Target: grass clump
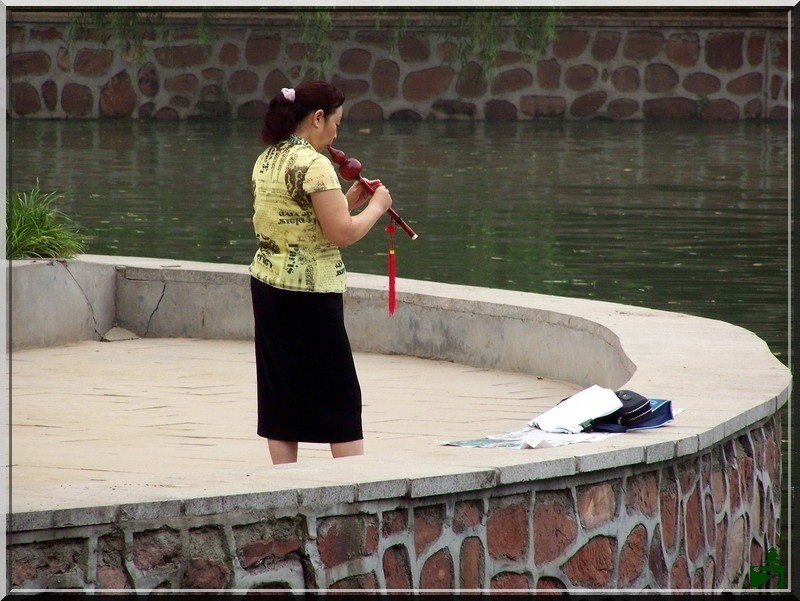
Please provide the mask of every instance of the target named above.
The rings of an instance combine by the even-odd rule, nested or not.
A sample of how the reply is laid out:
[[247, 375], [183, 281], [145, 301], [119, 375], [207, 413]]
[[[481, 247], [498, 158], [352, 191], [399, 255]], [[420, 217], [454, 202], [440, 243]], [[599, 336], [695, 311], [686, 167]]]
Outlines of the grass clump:
[[64, 196], [54, 191], [47, 193], [40, 191], [38, 179], [36, 185], [31, 191], [22, 192], [6, 190], [6, 259], [59, 258], [71, 258], [78, 254], [85, 252], [88, 237], [78, 231], [77, 227], [71, 219], [56, 209], [54, 203]]

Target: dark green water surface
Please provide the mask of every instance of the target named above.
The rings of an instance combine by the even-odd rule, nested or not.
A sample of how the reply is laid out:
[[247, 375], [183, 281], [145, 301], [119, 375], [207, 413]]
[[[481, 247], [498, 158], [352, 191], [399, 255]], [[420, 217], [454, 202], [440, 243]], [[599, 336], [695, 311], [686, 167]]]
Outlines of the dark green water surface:
[[[611, 301], [719, 319], [744, 327], [765, 340], [778, 360], [789, 365], [789, 163], [788, 126], [779, 123], [637, 122], [536, 122], [498, 124], [453, 122], [342, 124], [336, 146], [363, 163], [365, 177], [381, 179], [391, 190], [396, 209], [420, 235], [414, 242], [398, 231], [396, 241], [399, 277]], [[9, 123], [11, 188], [30, 189], [38, 179], [42, 190], [63, 192], [60, 208], [92, 236], [89, 253], [249, 264], [256, 246], [251, 225], [250, 172], [261, 149], [256, 121], [13, 121]], [[349, 272], [386, 274], [387, 234], [378, 226], [364, 240], [342, 252]], [[782, 540], [787, 536], [789, 410], [784, 408]]]
[[[788, 363], [789, 268], [788, 133], [785, 124], [680, 122], [623, 123], [589, 122], [466, 123], [462, 122], [342, 124], [336, 145], [363, 163], [365, 176], [382, 179], [392, 192], [396, 210], [418, 231], [420, 238], [413, 242], [400, 232], [397, 237], [398, 276], [402, 277], [604, 300], [677, 311], [728, 321], [756, 332], [782, 362]], [[58, 190], [66, 196], [60, 207], [94, 237], [88, 252], [248, 264], [254, 251], [249, 190], [250, 169], [260, 150], [257, 121], [16, 121], [11, 122], [10, 184], [17, 189], [31, 188], [38, 177], [42, 190]], [[363, 241], [343, 251], [349, 272], [386, 273], [387, 235], [378, 226]]]

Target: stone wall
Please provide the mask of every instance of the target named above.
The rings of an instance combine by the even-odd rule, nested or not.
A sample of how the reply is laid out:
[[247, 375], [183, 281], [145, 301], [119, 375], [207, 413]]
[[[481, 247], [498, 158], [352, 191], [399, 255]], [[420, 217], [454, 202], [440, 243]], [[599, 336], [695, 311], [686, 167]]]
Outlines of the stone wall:
[[76, 515], [58, 516], [37, 528], [24, 524], [25, 516], [12, 517], [9, 548], [10, 583], [13, 588], [139, 589], [288, 589], [487, 590], [512, 589], [696, 589], [741, 589], [748, 584], [749, 565], [761, 565], [777, 541], [780, 500], [779, 414], [703, 452], [674, 462], [546, 480], [438, 496], [405, 496], [358, 502], [323, 489], [295, 491], [296, 499], [287, 499], [285, 493], [241, 496], [209, 502], [199, 499], [124, 506], [117, 511], [97, 511], [93, 523], [76, 523]]
[[[440, 357], [485, 369], [501, 368], [590, 383], [607, 374], [610, 386], [661, 390], [686, 410], [663, 430], [626, 434], [610, 448], [537, 449], [534, 455], [509, 465], [489, 454], [452, 465], [452, 459], [431, 456], [418, 470], [386, 469], [386, 456], [364, 456], [365, 463], [320, 482], [319, 466], [294, 466], [291, 472], [274, 471], [257, 487], [203, 497], [182, 495], [180, 489], [133, 502], [120, 485], [112, 505], [87, 496], [57, 508], [14, 510], [13, 494], [7, 522], [7, 551], [12, 589], [293, 589], [466, 589], [717, 590], [747, 588], [749, 567], [762, 565], [770, 549], [783, 550], [779, 538], [781, 514], [780, 409], [787, 402], [792, 375], [752, 333], [722, 322], [610, 303], [398, 279], [398, 315], [386, 316], [384, 277], [352, 274], [345, 310], [357, 312], [361, 327], [347, 325], [355, 350]], [[246, 267], [134, 258], [86, 256], [68, 262], [24, 261], [11, 266], [15, 294], [36, 288], [51, 293], [18, 297], [11, 320], [34, 323], [76, 321], [65, 335], [98, 337], [115, 322], [157, 336], [246, 336]], [[47, 343], [62, 335], [52, 331], [46, 341], [34, 336], [19, 346]], [[597, 372], [575, 372], [572, 363], [591, 365]], [[467, 330], [483, 340], [460, 345]], [[46, 489], [32, 492], [42, 499], [60, 492]], [[580, 359], [558, 361], [558, 349]], [[520, 347], [528, 362], [523, 366], [514, 355]], [[57, 311], [65, 298], [74, 309]]]
[[[622, 13], [564, 12], [555, 39], [542, 56], [526, 60], [509, 41], [502, 48], [499, 67], [488, 78], [474, 61], [462, 67], [454, 61], [454, 46], [429, 17], [411, 18], [395, 41], [396, 22], [353, 12], [335, 20], [331, 35], [332, 65], [330, 80], [347, 94], [346, 117], [355, 120], [408, 119], [524, 120], [542, 118], [575, 119], [605, 118], [615, 120], [703, 118], [711, 120], [786, 119], [788, 115], [788, 10], [767, 11], [666, 12], [657, 10]], [[121, 48], [91, 40], [69, 41], [69, 13], [8, 12], [7, 61], [10, 83], [8, 115], [16, 118], [93, 118], [120, 117], [174, 119], [205, 117], [260, 118], [270, 98], [283, 87], [295, 85], [307, 74], [306, 49], [299, 26], [283, 13], [218, 13], [208, 44], [198, 43], [189, 16], [174, 16], [173, 42], [166, 44], [148, 40], [149, 55], [142, 64], [132, 60]]]

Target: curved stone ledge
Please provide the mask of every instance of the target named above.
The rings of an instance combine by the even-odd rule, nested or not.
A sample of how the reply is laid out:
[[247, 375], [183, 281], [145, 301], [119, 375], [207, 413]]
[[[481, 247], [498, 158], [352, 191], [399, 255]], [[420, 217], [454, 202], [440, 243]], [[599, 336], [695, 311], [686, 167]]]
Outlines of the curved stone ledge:
[[[81, 485], [84, 502], [72, 508], [18, 512], [9, 516], [12, 561], [23, 575], [26, 558], [42, 545], [84, 538], [93, 550], [114, 531], [130, 532], [128, 557], [139, 538], [154, 532], [183, 532], [185, 537], [202, 528], [222, 528], [230, 544], [220, 588], [252, 588], [267, 581], [253, 576], [233, 533], [289, 518], [304, 520], [308, 534], [301, 537], [302, 581], [307, 588], [399, 588], [390, 564], [399, 548], [409, 588], [466, 588], [469, 561], [469, 549], [479, 541], [481, 574], [473, 588], [545, 588], [552, 578], [566, 587], [603, 588], [716, 588], [742, 585], [747, 562], [754, 566], [775, 541], [780, 503], [780, 408], [787, 402], [792, 376], [755, 334], [721, 321], [613, 303], [399, 279], [397, 315], [386, 315], [385, 277], [351, 274], [345, 301], [347, 325], [354, 351], [411, 355], [494, 369], [524, 372], [579, 384], [633, 389], [652, 397], [668, 398], [685, 411], [668, 427], [616, 437], [600, 444], [547, 448], [509, 457], [442, 446], [425, 458], [368, 455], [326, 465], [297, 465], [270, 473], [268, 481], [219, 482], [212, 496], [179, 497], [181, 491], [163, 492], [146, 502], [126, 503], [124, 486], [116, 491]], [[247, 267], [152, 259], [86, 256], [77, 260], [14, 262], [11, 270], [12, 349], [63, 344], [80, 339], [100, 339], [116, 324], [144, 337], [250, 338], [253, 334]], [[564, 497], [567, 509], [561, 516], [577, 534], [554, 556], [542, 557], [535, 527]], [[325, 541], [330, 520], [364, 537], [353, 562], [331, 559]], [[516, 554], [497, 548], [497, 523], [504, 529], [522, 528], [528, 538]], [[589, 576], [576, 567], [585, 553], [593, 556], [599, 545], [617, 559]], [[126, 586], [158, 586], [140, 566], [125, 565], [114, 572]], [[643, 566], [634, 578], [621, 568], [643, 528]], [[608, 505], [605, 526], [598, 532], [589, 524], [598, 517], [582, 504], [589, 491]], [[194, 559], [186, 555], [171, 581], [193, 589]], [[436, 524], [438, 543], [425, 552], [415, 551], [428, 519]], [[92, 563], [77, 579], [84, 586], [103, 588], [100, 568]], [[384, 523], [373, 544], [370, 531], [399, 512], [406, 517], [396, 533]], [[432, 575], [445, 556], [451, 579], [439, 584]], [[478, 515], [468, 528], [459, 526], [464, 506], [475, 507]], [[51, 586], [52, 577], [17, 578], [25, 586]], [[701, 509], [702, 541], [689, 531]], [[522, 512], [521, 524], [506, 516], [512, 505]], [[281, 566], [274, 577], [297, 587]], [[610, 568], [614, 575], [610, 581], [596, 575]], [[647, 481], [647, 493], [635, 492]], [[70, 492], [67, 483], [57, 493]]]
[[[658, 440], [644, 446], [633, 433], [611, 450], [565, 460], [562, 456], [547, 468], [534, 458], [535, 469], [524, 477], [557, 477], [585, 471], [667, 460], [698, 452], [772, 415], [787, 401], [791, 377], [787, 368], [771, 354], [766, 344], [751, 332], [728, 323], [676, 313], [605, 302], [510, 291], [398, 279], [398, 312], [391, 318], [386, 313], [385, 277], [351, 273], [345, 304], [348, 331], [355, 351], [446, 360], [483, 368], [517, 371], [586, 386], [597, 384], [615, 389], [630, 388], [652, 397], [670, 398], [674, 406], [687, 409], [678, 427], [649, 432], [645, 440]], [[99, 339], [115, 324], [144, 337], [181, 337], [247, 339], [253, 337], [248, 274], [245, 266], [141, 258], [86, 255], [77, 260], [13, 262], [11, 349], [53, 345], [89, 338]], [[465, 482], [455, 488], [463, 491], [475, 485], [473, 475], [465, 476]], [[486, 478], [489, 487], [506, 480], [500, 467], [497, 478]], [[54, 294], [33, 294], [44, 289], [53, 290]]]
[[[398, 279], [398, 312], [393, 318], [385, 313], [385, 277], [351, 273], [345, 302], [347, 324], [354, 350], [442, 359], [474, 366], [522, 372], [579, 384], [634, 389], [655, 397], [670, 398], [678, 408], [704, 407], [694, 434], [675, 439], [676, 456], [706, 448], [749, 425], [774, 414], [788, 399], [790, 376], [786, 367], [775, 359], [764, 342], [748, 330], [720, 321], [613, 303], [502, 290]], [[86, 255], [78, 260], [13, 262], [11, 349], [61, 344], [82, 339], [99, 339], [115, 324], [147, 337], [183, 337], [245, 339], [253, 337], [248, 274], [244, 266], [153, 259]], [[42, 289], [54, 290], [54, 294], [39, 294]]]

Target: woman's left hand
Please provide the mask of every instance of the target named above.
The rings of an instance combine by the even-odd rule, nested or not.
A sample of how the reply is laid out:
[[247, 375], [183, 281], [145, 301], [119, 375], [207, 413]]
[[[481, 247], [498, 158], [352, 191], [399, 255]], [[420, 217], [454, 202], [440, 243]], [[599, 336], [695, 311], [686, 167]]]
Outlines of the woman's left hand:
[[[363, 187], [360, 180], [356, 180], [345, 195], [348, 202], [348, 209], [351, 211], [361, 206], [371, 198], [372, 193]], [[376, 187], [382, 185], [379, 179], [374, 180], [367, 180], [371, 186]]]

